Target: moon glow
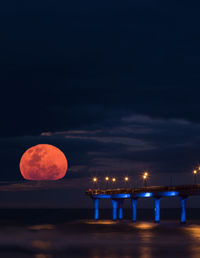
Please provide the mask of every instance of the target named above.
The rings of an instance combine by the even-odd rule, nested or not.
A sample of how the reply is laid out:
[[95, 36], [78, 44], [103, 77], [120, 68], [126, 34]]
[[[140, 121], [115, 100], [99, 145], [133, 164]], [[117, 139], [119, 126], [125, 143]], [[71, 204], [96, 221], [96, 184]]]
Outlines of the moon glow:
[[66, 173], [68, 165], [67, 160], [64, 154], [61, 150], [54, 146], [47, 144], [41, 144], [34, 146], [25, 151], [21, 158], [20, 163], [20, 170], [23, 177], [28, 180], [56, 180], [60, 179], [64, 177]]

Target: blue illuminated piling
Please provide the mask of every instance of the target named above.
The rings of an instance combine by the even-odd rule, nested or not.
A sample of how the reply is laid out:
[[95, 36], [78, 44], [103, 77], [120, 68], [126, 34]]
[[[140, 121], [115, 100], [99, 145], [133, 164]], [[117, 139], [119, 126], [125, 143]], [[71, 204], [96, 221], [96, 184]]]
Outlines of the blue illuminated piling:
[[158, 223], [159, 223], [160, 219], [160, 197], [154, 197], [155, 209], [155, 222]]
[[99, 219], [99, 201], [101, 201], [97, 198], [94, 198], [94, 219], [97, 220]]
[[123, 219], [123, 199], [120, 199], [118, 202], [119, 209], [118, 212], [119, 216], [118, 214], [120, 220]]
[[187, 197], [184, 197], [180, 196], [181, 208], [181, 223], [184, 224], [186, 223], [186, 203]]
[[117, 200], [113, 199], [112, 199], [113, 213], [113, 219], [114, 221], [117, 220]]
[[137, 199], [136, 198], [132, 198], [131, 200], [132, 204], [132, 221], [135, 222], [136, 222], [137, 218]]

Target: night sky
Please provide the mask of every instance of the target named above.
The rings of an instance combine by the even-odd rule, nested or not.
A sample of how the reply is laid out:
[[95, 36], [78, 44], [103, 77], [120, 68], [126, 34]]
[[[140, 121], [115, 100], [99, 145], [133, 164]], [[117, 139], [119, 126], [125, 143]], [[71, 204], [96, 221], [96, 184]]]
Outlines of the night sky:
[[[91, 186], [91, 177], [95, 175], [101, 178], [106, 175], [118, 177], [118, 185], [123, 185], [120, 178], [128, 174], [133, 186], [141, 186], [141, 172], [147, 169], [150, 173], [149, 185], [185, 184], [193, 182], [192, 171], [200, 162], [200, 9], [199, 1], [174, 1], [138, 0], [114, 1], [106, 0], [96, 1], [90, 0], [82, 1], [40, 0], [20, 1], [9, 0], [0, 2], [0, 83], [1, 87], [0, 98], [1, 115], [0, 138], [0, 155], [1, 207], [88, 207], [92, 204], [83, 192]], [[64, 152], [69, 162], [69, 169], [63, 181], [54, 183], [26, 183], [19, 172], [19, 161], [25, 150], [39, 143], [53, 144]], [[199, 208], [199, 200], [194, 198], [189, 204]], [[176, 206], [178, 200], [168, 202]], [[146, 206], [151, 205], [150, 201], [144, 202]]]

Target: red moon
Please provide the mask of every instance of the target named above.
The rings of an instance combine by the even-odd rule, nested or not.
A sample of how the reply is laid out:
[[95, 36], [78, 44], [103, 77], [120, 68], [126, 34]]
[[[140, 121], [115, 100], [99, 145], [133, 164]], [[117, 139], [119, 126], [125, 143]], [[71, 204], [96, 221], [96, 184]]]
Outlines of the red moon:
[[67, 160], [64, 154], [61, 150], [54, 146], [47, 144], [39, 144], [28, 149], [22, 156], [20, 162], [20, 170], [23, 177], [28, 180], [58, 180], [64, 177], [66, 173], [68, 165]]

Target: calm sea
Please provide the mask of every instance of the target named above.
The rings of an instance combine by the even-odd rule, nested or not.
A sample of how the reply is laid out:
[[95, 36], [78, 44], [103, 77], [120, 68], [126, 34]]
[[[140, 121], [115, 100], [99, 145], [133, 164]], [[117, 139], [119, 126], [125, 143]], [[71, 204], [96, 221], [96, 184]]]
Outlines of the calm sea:
[[150, 258], [157, 257], [161, 258], [170, 257], [187, 257], [200, 258], [200, 209], [188, 209], [187, 213], [189, 218], [187, 225], [180, 225], [179, 221], [180, 213], [180, 209], [161, 209], [161, 220], [160, 224], [153, 223], [153, 210], [139, 210], [138, 215], [139, 219], [137, 223], [132, 223], [129, 219], [131, 216], [131, 210], [125, 210], [125, 220], [121, 222], [113, 222], [111, 219], [111, 210], [102, 210], [101, 215], [102, 219], [98, 222], [92, 221], [92, 210], [74, 209], [75, 210], [59, 209], [34, 209], [6, 210], [2, 209], [0, 212], [0, 258], [62, 258], [66, 257], [109, 258], [130, 258], [134, 257], [145, 258]]

